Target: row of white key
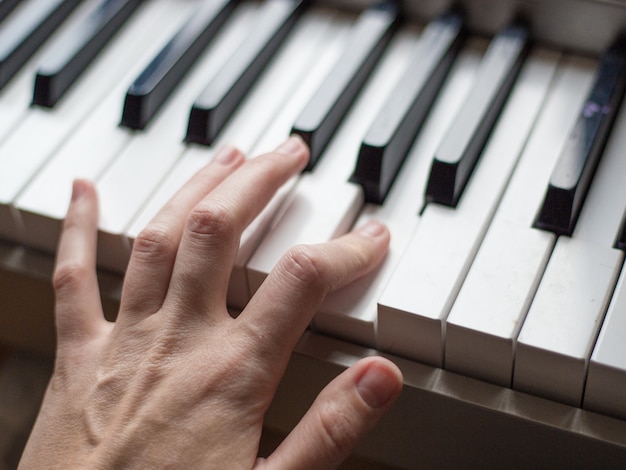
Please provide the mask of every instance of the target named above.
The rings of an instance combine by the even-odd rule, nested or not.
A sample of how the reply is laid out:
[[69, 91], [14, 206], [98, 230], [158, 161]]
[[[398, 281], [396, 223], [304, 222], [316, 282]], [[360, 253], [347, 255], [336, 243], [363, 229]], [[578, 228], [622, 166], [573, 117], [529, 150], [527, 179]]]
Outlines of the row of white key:
[[[307, 101], [332, 62], [347, 30], [347, 25], [326, 14], [311, 13], [294, 30], [289, 42], [257, 84], [215, 144], [216, 149], [223, 143], [232, 143], [253, 158], [276, 147], [289, 136], [295, 113], [301, 106], [293, 106]], [[126, 232], [131, 241], [163, 205], [206, 160], [206, 151], [202, 148], [193, 146], [188, 148], [164, 181], [158, 187], [158, 191], [153, 195]], [[243, 235], [229, 288], [228, 303], [232, 308], [242, 308], [249, 299], [247, 280], [236, 267], [245, 264], [265, 232], [272, 215], [268, 213], [258, 217]], [[319, 55], [328, 55], [330, 60], [319, 60], [312, 71], [311, 64]], [[275, 198], [272, 207], [280, 207], [280, 198]], [[268, 136], [273, 136], [272, 145], [266, 148]], [[263, 151], [258, 145], [263, 145]]]
[[[369, 219], [374, 218], [385, 223], [391, 232], [391, 240], [388, 254], [382, 264], [375, 272], [340, 290], [329, 295], [314, 318], [313, 327], [319, 331], [373, 347], [377, 346], [377, 302], [393, 270], [402, 257], [409, 240], [419, 222], [419, 213], [424, 203], [424, 190], [434, 152], [472, 85], [485, 45], [483, 40], [475, 40], [466, 46], [457, 59], [442, 90], [430, 113], [430, 117], [421, 131], [390, 193], [382, 205], [366, 204], [355, 225], [359, 226]], [[420, 60], [411, 56], [410, 60]]]
[[[0, 148], [0, 157], [15, 147], [21, 147], [23, 152], [29, 152], [30, 173], [22, 167], [10, 190], [7, 186], [1, 203], [14, 205], [20, 212], [24, 230], [19, 239], [22, 243], [52, 252], [55, 250], [60, 226], [69, 202], [72, 180], [79, 177], [95, 180], [129, 140], [131, 134], [118, 126], [123, 96], [129, 84], [141, 69], [165, 43], [189, 13], [191, 5], [184, 8], [166, 0], [158, 0], [145, 5], [129, 23], [106, 54], [100, 58], [55, 111], [35, 109], [30, 111], [28, 120], [23, 123], [16, 134]], [[108, 76], [110, 91], [95, 96], [91, 86], [93, 80], [100, 81], [99, 74], [103, 68], [117, 71], [115, 77]], [[66, 123], [61, 129], [57, 119], [63, 121], [66, 107], [73, 109], [71, 116], [65, 117]], [[33, 137], [47, 128], [53, 129], [45, 140]], [[154, 38], [153, 42], [146, 47], [145, 37]], [[43, 119], [47, 122], [33, 122]]]
[[555, 235], [531, 227], [540, 204], [552, 170], [591, 84], [594, 64], [588, 61], [566, 60], [559, 70], [546, 102], [488, 231], [449, 315], [446, 329], [445, 368], [509, 387], [512, 381], [516, 339], [548, 260], [555, 240]]
[[[613, 248], [626, 205], [626, 186], [622, 178], [626, 171], [626, 159], [623, 152], [623, 136], [626, 131], [626, 109], [622, 110], [612, 131], [612, 137], [604, 152], [572, 237], [559, 237], [519, 337], [513, 387], [581, 407], [586, 382], [589, 359], [624, 261], [624, 252]], [[626, 412], [626, 393], [622, 401], [622, 410]]]
[[415, 44], [415, 35], [407, 33], [397, 35], [344, 122], [313, 171], [300, 177], [285, 206], [279, 220], [273, 226], [247, 264], [247, 272], [251, 295], [255, 292], [288, 248], [295, 245], [320, 243], [344, 234], [352, 227], [364, 202], [361, 187], [348, 181], [354, 168], [360, 144], [367, 129], [397, 78], [406, 65], [406, 60]]
[[454, 209], [429, 203], [423, 212], [420, 223], [379, 301], [379, 347], [440, 367], [444, 366], [443, 359], [446, 319], [508, 182], [535, 122], [549, 89], [559, 58], [558, 54], [538, 49], [527, 59], [505, 108], [486, 146], [481, 159], [458, 206]]

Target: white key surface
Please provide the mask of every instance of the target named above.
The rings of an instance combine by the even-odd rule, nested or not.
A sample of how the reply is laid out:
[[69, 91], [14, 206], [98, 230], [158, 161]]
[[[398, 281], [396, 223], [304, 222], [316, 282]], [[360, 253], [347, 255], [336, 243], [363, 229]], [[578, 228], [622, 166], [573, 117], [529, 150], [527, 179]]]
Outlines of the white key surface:
[[514, 367], [513, 388], [575, 406], [581, 406], [588, 362], [598, 329], [607, 307], [623, 261], [623, 252], [572, 238], [562, 237], [556, 245], [518, 338]]
[[506, 386], [511, 386], [515, 341], [554, 244], [555, 235], [532, 228], [533, 220], [542, 198], [554, 164], [591, 84], [594, 64], [588, 61], [579, 61], [566, 57], [558, 70], [540, 114], [488, 230], [449, 315], [446, 328], [445, 367], [459, 372]]
[[[145, 5], [128, 24], [128, 30], [134, 34], [131, 40], [143, 45], [142, 57], [126, 74], [115, 87], [93, 111], [82, 124], [53, 155], [20, 194], [15, 202], [25, 228], [22, 243], [52, 253], [56, 248], [60, 227], [70, 200], [72, 181], [78, 177], [95, 181], [128, 143], [131, 138], [132, 133], [119, 125], [123, 100], [129, 85], [146, 64], [160, 49], [185, 19], [192, 5], [183, 7], [168, 1], [155, 1]], [[150, 44], [144, 43], [147, 37], [154, 38]]]
[[626, 370], [626, 342], [623, 335], [626, 330], [626, 270], [622, 269], [622, 273], [591, 357], [585, 389], [583, 407], [589, 410], [621, 418], [626, 419]]
[[[588, 364], [592, 349], [623, 263], [623, 252], [612, 247], [626, 206], [626, 187], [623, 183], [623, 176], [626, 171], [626, 160], [623, 153], [624, 134], [626, 130], [626, 110], [622, 109], [593, 180], [578, 221], [571, 238], [563, 236], [559, 237], [542, 281], [519, 336], [515, 366], [514, 387], [578, 406], [581, 404]], [[553, 372], [558, 378], [551, 377], [544, 363], [558, 368]]]
[[330, 240], [350, 230], [364, 202], [361, 187], [348, 181], [354, 168], [361, 142], [377, 111], [381, 106], [391, 87], [406, 65], [405, 43], [400, 39], [390, 46], [344, 122], [331, 142], [313, 171], [302, 176], [293, 191], [280, 217], [259, 246], [247, 265], [248, 281], [251, 294], [255, 292], [286, 251], [294, 245], [318, 243]]
[[[413, 354], [419, 359], [441, 366], [443, 362], [443, 343], [445, 331], [445, 320], [488, 226], [542, 104], [556, 66], [557, 55], [538, 50], [525, 64], [493, 134], [487, 144], [477, 168], [458, 206], [454, 209], [434, 204], [427, 205], [416, 232], [381, 298], [379, 323], [381, 347]], [[400, 309], [403, 313], [399, 316], [415, 315], [413, 328], [397, 332], [386, 328]], [[421, 329], [419, 323], [423, 320], [435, 328], [433, 321], [438, 323], [440, 332], [424, 343], [414, 340], [415, 332]], [[412, 290], [397, 301], [397, 287], [408, 282], [413, 284]], [[421, 351], [420, 344], [425, 344]]]
[[102, 267], [123, 273], [128, 262], [130, 244], [124, 232], [163, 179], [183, 153], [186, 147], [183, 141], [191, 105], [208, 81], [226, 61], [245, 37], [254, 18], [254, 8], [242, 8], [236, 10], [216, 39], [167, 102], [144, 132], [136, 134], [97, 182], [97, 188], [101, 198], [101, 210], [99, 248], [99, 261]]
[[412, 148], [400, 173], [383, 205], [366, 204], [355, 225], [360, 226], [370, 219], [376, 219], [385, 223], [389, 228], [391, 235], [389, 251], [381, 266], [374, 272], [344, 288], [327, 296], [313, 320], [313, 328], [322, 332], [372, 346], [377, 344], [377, 330], [378, 300], [395, 266], [399, 262], [407, 244], [419, 221], [419, 213], [424, 203], [424, 191], [430, 167], [430, 159], [462, 101], [463, 97], [469, 88], [471, 82], [468, 71], [473, 69], [476, 63], [475, 56], [466, 54], [459, 57], [449, 74], [448, 84], [444, 86]]

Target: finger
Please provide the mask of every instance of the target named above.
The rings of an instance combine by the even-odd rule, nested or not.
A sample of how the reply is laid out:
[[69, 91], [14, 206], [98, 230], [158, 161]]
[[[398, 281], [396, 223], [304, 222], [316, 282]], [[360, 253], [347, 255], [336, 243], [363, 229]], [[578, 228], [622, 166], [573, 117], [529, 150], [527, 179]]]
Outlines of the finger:
[[286, 254], [273, 270], [238, 318], [243, 325], [242, 331], [248, 331], [257, 349], [255, 355], [264, 359], [271, 370], [279, 370], [275, 364], [285, 364], [293, 348], [326, 295], [371, 271], [380, 263], [387, 252], [390, 236], [386, 227], [373, 219], [355, 231], [322, 245], [295, 247]]
[[403, 380], [401, 372], [392, 362], [380, 357], [372, 357], [359, 361], [332, 381], [319, 395], [304, 417], [275, 451], [265, 462], [260, 462], [259, 467], [309, 469], [334, 468], [347, 458], [357, 444], [391, 407], [401, 392]]
[[102, 310], [96, 272], [98, 213], [98, 203], [95, 189], [91, 183], [81, 180], [75, 180], [71, 200], [60, 237], [53, 277], [53, 284], [56, 296], [55, 315], [59, 346], [73, 339], [83, 339], [98, 333], [106, 323]]
[[136, 319], [155, 312], [161, 307], [167, 292], [178, 248], [187, 217], [196, 204], [243, 164], [245, 157], [240, 151], [232, 147], [224, 147], [215, 156], [212, 161], [192, 177], [159, 212], [143, 231], [138, 235], [133, 244], [133, 250], [127, 271], [120, 312], [120, 321], [128, 315]]
[[189, 217], [181, 242], [167, 298], [165, 303], [180, 312], [195, 311], [225, 311], [226, 294], [232, 268], [239, 245], [241, 233], [269, 202], [277, 190], [291, 177], [302, 169], [308, 160], [308, 149], [300, 138], [292, 137], [273, 152], [250, 160], [197, 205]]

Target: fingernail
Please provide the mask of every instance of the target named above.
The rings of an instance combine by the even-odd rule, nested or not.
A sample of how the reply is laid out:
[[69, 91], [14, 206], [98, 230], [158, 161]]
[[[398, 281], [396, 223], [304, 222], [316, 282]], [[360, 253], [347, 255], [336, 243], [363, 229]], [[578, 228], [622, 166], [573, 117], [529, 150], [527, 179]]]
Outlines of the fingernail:
[[227, 145], [220, 149], [214, 158], [214, 161], [223, 165], [230, 165], [239, 158], [240, 154], [239, 150], [237, 148]]
[[356, 229], [356, 233], [369, 237], [375, 238], [380, 236], [385, 233], [386, 229], [384, 224], [374, 220], [371, 220]]
[[356, 385], [357, 391], [363, 400], [372, 408], [380, 408], [386, 404], [396, 395], [398, 387], [398, 382], [396, 377], [384, 367], [382, 367], [378, 364], [372, 364], [365, 372], [358, 381]]
[[77, 179], [73, 181], [72, 190], [71, 200], [73, 201], [77, 200], [82, 197], [85, 193], [87, 188], [87, 184], [88, 184], [85, 180]]
[[275, 150], [280, 153], [294, 155], [298, 155], [302, 153], [307, 151], [306, 145], [302, 138], [296, 135], [293, 135]]

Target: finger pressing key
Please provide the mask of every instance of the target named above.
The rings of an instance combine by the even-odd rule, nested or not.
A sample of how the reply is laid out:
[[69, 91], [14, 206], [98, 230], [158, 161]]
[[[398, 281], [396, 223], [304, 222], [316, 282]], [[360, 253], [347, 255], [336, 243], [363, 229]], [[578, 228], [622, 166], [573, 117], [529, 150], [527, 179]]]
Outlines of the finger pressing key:
[[245, 329], [253, 332], [257, 336], [251, 340], [259, 349], [253, 353], [254, 357], [262, 357], [267, 365], [269, 373], [280, 374], [283, 369], [276, 364], [285, 365], [297, 341], [312, 319], [319, 306], [327, 294], [344, 286], [373, 270], [383, 259], [389, 246], [390, 236], [388, 229], [380, 223], [372, 220], [354, 231], [332, 241], [319, 245], [294, 247], [286, 254], [272, 271], [238, 319], [248, 323], [250, 327]]
[[136, 238], [133, 245], [133, 251], [126, 276], [124, 292], [121, 303], [120, 320], [124, 321], [126, 314], [138, 320], [150, 313], [154, 313], [161, 307], [166, 295], [179, 245], [187, 219], [194, 206], [244, 163], [245, 156], [234, 147], [227, 146], [220, 150], [211, 162], [194, 175], [189, 182], [180, 189]]
[[228, 283], [242, 232], [269, 202], [279, 187], [305, 166], [308, 160], [308, 149], [300, 137], [292, 137], [274, 151], [250, 160], [195, 206], [188, 218], [177, 255], [169, 291], [165, 304], [181, 312], [198, 312], [221, 311], [226, 318], [226, 299]]

